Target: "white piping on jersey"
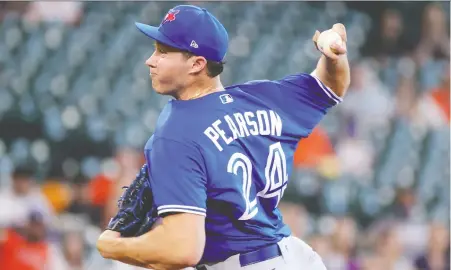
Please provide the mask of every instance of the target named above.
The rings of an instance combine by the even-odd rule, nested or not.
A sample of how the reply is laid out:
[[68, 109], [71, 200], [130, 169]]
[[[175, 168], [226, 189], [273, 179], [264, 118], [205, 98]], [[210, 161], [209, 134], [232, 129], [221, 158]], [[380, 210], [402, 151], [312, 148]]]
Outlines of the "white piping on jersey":
[[196, 214], [204, 216], [206, 216], [206, 213], [204, 212], [195, 211], [183, 209], [177, 208], [176, 208], [167, 209], [158, 211], [158, 215], [160, 215], [164, 213], [173, 212], [180, 212], [187, 213]]
[[342, 100], [343, 99], [335, 94], [337, 93], [334, 92], [328, 87], [324, 85], [323, 84], [316, 76], [312, 75], [311, 75], [317, 82], [318, 84], [329, 97], [330, 98], [336, 102], [337, 104], [341, 102]]
[[162, 205], [164, 206], [160, 206], [156, 209], [159, 210], [157, 211], [164, 210], [171, 208], [170, 209], [174, 208], [175, 209], [185, 209], [197, 211], [204, 212], [206, 212], [206, 209], [198, 207], [182, 205]]
[[158, 215], [160, 215], [164, 213], [173, 212], [179, 212], [196, 214], [204, 216], [206, 216], [206, 209], [198, 207], [181, 205], [165, 205], [157, 208], [158, 211]]

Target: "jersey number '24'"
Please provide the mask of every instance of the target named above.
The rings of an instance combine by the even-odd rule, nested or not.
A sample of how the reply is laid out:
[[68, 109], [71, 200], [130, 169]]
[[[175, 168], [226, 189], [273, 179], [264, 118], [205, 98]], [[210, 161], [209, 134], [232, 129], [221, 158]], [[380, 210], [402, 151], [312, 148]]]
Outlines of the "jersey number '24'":
[[274, 200], [274, 208], [276, 208], [280, 201], [287, 186], [288, 178], [285, 154], [281, 146], [280, 141], [269, 146], [269, 152], [265, 168], [265, 188], [257, 193], [254, 199], [251, 201], [250, 195], [251, 191], [251, 186], [253, 182], [252, 175], [253, 166], [251, 161], [248, 156], [238, 152], [233, 154], [228, 162], [227, 171], [236, 175], [238, 175], [238, 169], [241, 169], [243, 181], [242, 192], [246, 206], [246, 210], [238, 220], [248, 220], [253, 218], [258, 212], [257, 199], [258, 197]]

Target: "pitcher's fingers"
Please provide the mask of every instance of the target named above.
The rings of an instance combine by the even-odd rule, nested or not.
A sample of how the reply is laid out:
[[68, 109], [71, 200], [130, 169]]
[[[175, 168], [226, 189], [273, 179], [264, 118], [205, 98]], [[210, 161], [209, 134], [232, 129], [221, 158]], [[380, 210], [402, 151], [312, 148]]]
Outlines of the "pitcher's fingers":
[[318, 49], [317, 43], [320, 33], [317, 29], [312, 38], [312, 39], [316, 48]]
[[330, 47], [328, 47], [323, 49], [323, 54], [327, 57], [333, 60], [336, 60], [340, 57], [332, 51]]
[[319, 37], [320, 33], [320, 31], [316, 30], [312, 38], [313, 41], [317, 41]]
[[331, 45], [331, 49], [337, 54], [346, 54], [347, 50], [345, 45], [340, 45], [336, 43], [335, 43]]
[[333, 25], [332, 29], [340, 35], [344, 42], [347, 42], [347, 36], [346, 29], [344, 25], [340, 23], [338, 23]]

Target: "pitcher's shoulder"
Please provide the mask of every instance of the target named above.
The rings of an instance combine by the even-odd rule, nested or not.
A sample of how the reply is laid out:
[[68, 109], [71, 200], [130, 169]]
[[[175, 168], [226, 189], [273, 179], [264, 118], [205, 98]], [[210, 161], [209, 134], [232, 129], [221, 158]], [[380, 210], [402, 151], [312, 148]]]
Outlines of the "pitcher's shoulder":
[[245, 91], [259, 88], [269, 86], [273, 83], [273, 81], [266, 79], [263, 79], [259, 80], [252, 80], [242, 83], [230, 85], [231, 86], [226, 87], [227, 90], [232, 91]]

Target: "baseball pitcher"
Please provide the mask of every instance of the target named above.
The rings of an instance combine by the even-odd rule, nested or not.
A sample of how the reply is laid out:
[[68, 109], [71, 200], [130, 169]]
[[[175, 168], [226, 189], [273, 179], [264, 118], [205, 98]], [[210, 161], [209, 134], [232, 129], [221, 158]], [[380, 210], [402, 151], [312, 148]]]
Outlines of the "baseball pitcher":
[[314, 72], [293, 74], [277, 80], [260, 80], [224, 87], [219, 80], [228, 46], [228, 34], [222, 24], [205, 9], [189, 5], [182, 5], [171, 8], [158, 27], [135, 23], [138, 29], [155, 42], [155, 51], [146, 62], [155, 92], [174, 97], [163, 109], [157, 122], [155, 132], [144, 147], [146, 163], [134, 182], [121, 196], [118, 215], [113, 217], [107, 229], [98, 239], [97, 248], [103, 257], [151, 269], [181, 269], [192, 266], [196, 269], [233, 270], [241, 269], [256, 270], [326, 269], [321, 259], [305, 242], [292, 236], [277, 207], [284, 194], [292, 168], [293, 155], [298, 141], [308, 136], [330, 108], [340, 103], [350, 83], [350, 74], [346, 51], [346, 32], [343, 24], [336, 24], [330, 29], [321, 33], [317, 30], [312, 40], [322, 54]]

